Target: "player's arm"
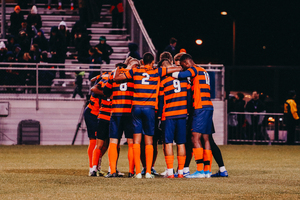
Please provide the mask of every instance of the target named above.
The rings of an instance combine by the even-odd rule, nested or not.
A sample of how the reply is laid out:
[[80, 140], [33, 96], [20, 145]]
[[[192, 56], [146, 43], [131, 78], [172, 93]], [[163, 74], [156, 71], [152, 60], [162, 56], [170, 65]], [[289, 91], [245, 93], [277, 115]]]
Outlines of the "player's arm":
[[98, 95], [104, 95], [103, 88], [102, 89], [101, 85], [97, 84], [98, 85], [94, 85], [91, 89], [92, 92]]
[[105, 85], [103, 89], [103, 92], [105, 96], [111, 96], [113, 91], [113, 83], [114, 71], [110, 76], [108, 81]]
[[184, 79], [188, 77], [194, 77], [194, 74], [197, 74], [197, 72], [195, 73], [193, 69], [189, 69], [187, 70], [182, 72], [178, 72], [177, 70], [177, 72], [173, 72], [172, 75], [173, 78], [182, 79]]
[[[170, 73], [182, 71], [182, 67], [181, 66], [173, 67], [171, 63], [166, 60], [163, 60], [158, 63], [158, 68], [166, 68], [166, 74], [170, 74]], [[164, 76], [164, 74], [162, 71], [162, 75]]]
[[94, 77], [90, 80], [92, 85], [96, 82], [95, 81], [100, 77], [97, 76], [95, 77]]
[[120, 74], [119, 68], [120, 67], [116, 68], [115, 73], [113, 80], [113, 81], [118, 82], [124, 81], [128, 79], [126, 75], [124, 74], [126, 73]]

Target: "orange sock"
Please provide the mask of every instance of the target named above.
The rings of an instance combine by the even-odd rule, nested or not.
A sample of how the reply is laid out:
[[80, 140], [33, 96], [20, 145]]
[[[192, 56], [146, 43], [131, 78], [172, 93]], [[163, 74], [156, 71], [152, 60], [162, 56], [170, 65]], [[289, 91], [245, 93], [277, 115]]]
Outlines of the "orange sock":
[[101, 150], [99, 149], [94, 149], [93, 153], [92, 162], [92, 166], [96, 166], [94, 165], [98, 166], [99, 158], [100, 158]]
[[146, 145], [145, 148], [146, 164], [146, 173], [152, 174], [151, 173], [151, 169], [153, 160], [153, 145]]
[[129, 173], [132, 173], [133, 175], [134, 171], [134, 163], [133, 148], [133, 144], [128, 144], [128, 154], [129, 168]]
[[89, 140], [89, 145], [87, 151], [89, 159], [89, 167], [91, 168], [93, 167], [92, 163], [93, 157], [93, 151], [96, 145], [96, 140], [92, 139], [94, 140]]
[[178, 164], [178, 170], [183, 170], [185, 164], [186, 156], [177, 156]]
[[140, 148], [140, 144], [133, 144], [133, 149], [134, 163], [136, 170], [136, 174], [137, 174], [141, 173], [140, 164], [140, 156], [141, 152]]
[[165, 156], [165, 160], [167, 165], [167, 169], [173, 169], [174, 155], [170, 156]]
[[116, 173], [116, 166], [118, 155], [117, 146], [118, 145], [114, 143], [110, 143], [108, 148], [108, 152], [109, 164], [111, 170], [110, 172], [111, 174]]
[[203, 148], [193, 148], [193, 151], [196, 163], [197, 163], [197, 171], [202, 171], [204, 167], [203, 166]]
[[204, 149], [203, 157], [204, 165], [204, 171], [210, 171], [211, 173], [212, 158], [212, 152], [213, 151]]

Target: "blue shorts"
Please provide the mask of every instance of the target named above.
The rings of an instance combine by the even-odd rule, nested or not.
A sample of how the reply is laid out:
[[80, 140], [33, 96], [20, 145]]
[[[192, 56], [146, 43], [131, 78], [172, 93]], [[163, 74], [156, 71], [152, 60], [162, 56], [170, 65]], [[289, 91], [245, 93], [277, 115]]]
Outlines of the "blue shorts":
[[97, 139], [104, 140], [108, 139], [109, 135], [109, 123], [111, 122], [103, 119], [98, 119], [97, 130]]
[[134, 130], [134, 134], [142, 133], [149, 136], [153, 136], [154, 135], [155, 123], [155, 110], [153, 107], [145, 106], [133, 106], [132, 108], [133, 122]]
[[111, 116], [110, 120], [109, 131], [109, 138], [120, 139], [122, 139], [121, 138], [123, 134], [123, 130], [125, 133], [125, 137], [128, 138], [132, 139], [133, 137], [133, 128], [132, 115], [126, 116]]
[[177, 119], [166, 119], [163, 123], [164, 140], [166, 144], [170, 143], [174, 143], [173, 142], [174, 139], [177, 144], [185, 144], [186, 142], [186, 118], [181, 118]]
[[97, 116], [93, 114], [91, 114], [91, 109], [87, 107], [86, 107], [84, 111], [84, 118], [87, 128], [88, 137], [91, 139], [96, 139], [97, 123]]
[[194, 112], [192, 122], [192, 132], [195, 132], [203, 134], [211, 134], [212, 125], [213, 109], [195, 109]]

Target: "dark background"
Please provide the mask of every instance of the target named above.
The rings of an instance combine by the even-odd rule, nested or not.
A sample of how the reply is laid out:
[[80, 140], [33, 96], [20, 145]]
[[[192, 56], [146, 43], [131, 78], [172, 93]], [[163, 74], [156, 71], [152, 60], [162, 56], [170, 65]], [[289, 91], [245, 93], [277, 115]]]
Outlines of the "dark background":
[[[300, 1], [294, 0], [283, 1], [257, 0], [189, 0], [183, 1], [153, 0], [149, 1], [143, 0], [134, 0], [136, 7], [155, 46], [160, 53], [167, 46], [171, 37], [178, 39], [177, 50], [184, 48], [192, 55], [197, 63], [221, 63], [225, 65], [232, 65], [232, 27], [233, 17], [236, 21], [236, 65], [299, 65], [300, 35], [300, 19], [299, 15]], [[199, 46], [195, 44], [195, 40], [199, 38], [203, 40], [203, 44]], [[224, 10], [228, 12], [228, 16], [223, 16], [219, 13]]]

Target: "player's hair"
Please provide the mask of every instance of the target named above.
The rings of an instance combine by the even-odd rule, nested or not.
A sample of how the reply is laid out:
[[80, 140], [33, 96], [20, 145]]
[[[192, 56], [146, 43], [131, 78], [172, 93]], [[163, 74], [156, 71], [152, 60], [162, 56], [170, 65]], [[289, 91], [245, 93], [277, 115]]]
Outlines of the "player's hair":
[[154, 61], [154, 57], [150, 52], [146, 52], [143, 56], [143, 61], [145, 65], [153, 63], [151, 62]]
[[169, 66], [171, 65], [171, 62], [167, 59], [162, 59], [162, 61], [161, 59], [157, 65], [157, 68]]
[[134, 58], [130, 56], [129, 57], [125, 59], [124, 64], [128, 65], [128, 63]]
[[292, 99], [296, 94], [295, 90], [290, 90], [288, 93], [288, 99]]
[[129, 65], [133, 62], [136, 62], [137, 65], [140, 66], [140, 61], [134, 58], [130, 59], [127, 65]]
[[170, 52], [164, 51], [164, 52], [160, 54], [160, 56], [159, 60], [167, 59], [171, 64], [173, 60], [173, 58]]
[[170, 44], [173, 44], [177, 42], [177, 39], [173, 37], [170, 39]]
[[183, 54], [180, 59], [180, 61], [184, 61], [189, 59], [192, 60], [192, 56], [188, 54]]
[[116, 67], [122, 68], [126, 68], [128, 66], [126, 64], [122, 63], [118, 63], [117, 62]]
[[183, 55], [186, 53], [179, 53], [175, 55], [174, 58], [175, 61], [180, 61], [180, 59], [182, 56]]

